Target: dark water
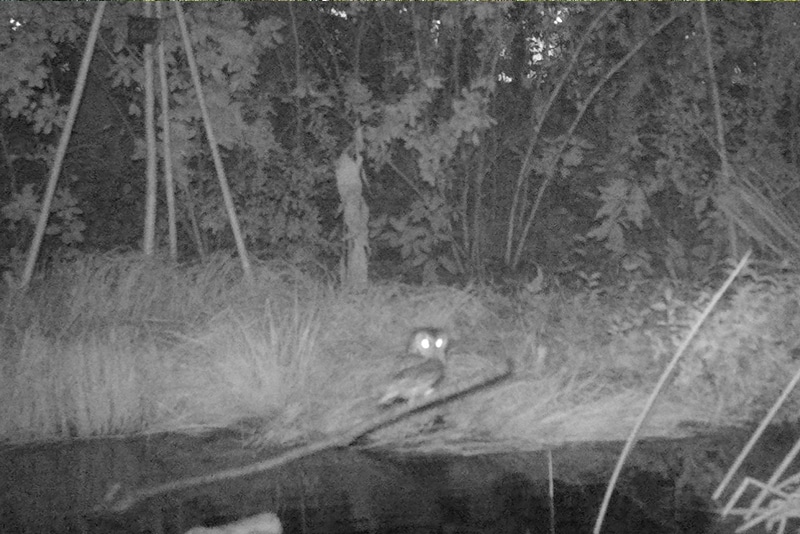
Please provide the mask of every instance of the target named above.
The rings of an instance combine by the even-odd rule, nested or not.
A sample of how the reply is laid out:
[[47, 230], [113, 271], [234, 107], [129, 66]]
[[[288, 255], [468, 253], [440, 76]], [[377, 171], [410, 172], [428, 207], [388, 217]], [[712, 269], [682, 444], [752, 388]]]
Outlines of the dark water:
[[[263, 460], [270, 455], [244, 449], [234, 433], [220, 433], [204, 437], [168, 436], [127, 440], [101, 440], [0, 450], [0, 531], [18, 533], [181, 533], [197, 525], [215, 526], [267, 511], [277, 513], [287, 533], [415, 532], [474, 533], [545, 533], [551, 531], [546, 452], [483, 455], [466, 457], [437, 455], [427, 456], [358, 450], [330, 450], [267, 472], [154, 497], [121, 514], [92, 512], [113, 482], [129, 490]], [[667, 533], [733, 532], [733, 527], [718, 525], [712, 502], [706, 500], [747, 435], [739, 434], [717, 438], [639, 443], [621, 480], [605, 524], [604, 532]], [[555, 533], [591, 532], [607, 481], [622, 445], [611, 443], [561, 447], [552, 451], [555, 477]]]

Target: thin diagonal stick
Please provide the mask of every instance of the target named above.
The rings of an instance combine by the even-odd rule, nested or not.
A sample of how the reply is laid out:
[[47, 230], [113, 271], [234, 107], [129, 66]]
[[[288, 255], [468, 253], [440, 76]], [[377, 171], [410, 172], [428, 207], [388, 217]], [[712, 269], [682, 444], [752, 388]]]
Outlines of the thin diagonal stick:
[[398, 411], [391, 411], [374, 419], [363, 423], [348, 431], [305, 445], [294, 448], [276, 456], [249, 465], [222, 470], [210, 474], [181, 479], [155, 486], [141, 488], [126, 494], [120, 484], [114, 484], [106, 494], [102, 503], [94, 507], [94, 512], [123, 512], [141, 501], [163, 494], [255, 474], [266, 471], [326, 450], [354, 445], [363, 437], [377, 430], [388, 426], [415, 414], [456, 400], [498, 384], [510, 377], [514, 371], [513, 363], [509, 358], [504, 369], [453, 392], [449, 392], [416, 405], [405, 407]]
[[626, 459], [633, 447], [638, 433], [645, 421], [655, 401], [678, 362], [702, 324], [736, 277], [744, 267], [752, 251], [748, 250], [720, 289], [716, 293], [694, 325], [691, 330], [678, 349], [659, 379], [636, 423], [630, 434], [618, 461], [608, 486], [593, 530], [593, 534], [599, 534], [609, 505], [612, 494]]

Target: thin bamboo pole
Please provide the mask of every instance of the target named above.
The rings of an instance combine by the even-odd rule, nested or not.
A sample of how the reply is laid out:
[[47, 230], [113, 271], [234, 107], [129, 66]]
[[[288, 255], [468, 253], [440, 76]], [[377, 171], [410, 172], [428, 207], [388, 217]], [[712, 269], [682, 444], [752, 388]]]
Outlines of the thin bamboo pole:
[[27, 286], [31, 279], [36, 260], [40, 249], [50, 210], [66, 151], [85, 87], [87, 76], [104, 11], [107, 2], [98, 2], [97, 7], [84, 51], [69, 109], [61, 135], [45, 193], [34, 236], [20, 283], [21, 288]]

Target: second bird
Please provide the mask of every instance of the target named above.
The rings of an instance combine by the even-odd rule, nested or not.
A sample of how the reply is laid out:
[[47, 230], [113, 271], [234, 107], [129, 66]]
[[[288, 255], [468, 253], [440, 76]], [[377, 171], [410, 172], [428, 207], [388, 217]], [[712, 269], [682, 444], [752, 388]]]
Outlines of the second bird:
[[391, 376], [385, 393], [379, 402], [379, 406], [387, 406], [399, 402], [412, 402], [430, 395], [445, 376], [445, 358], [449, 338], [443, 331], [433, 328], [422, 328], [414, 331], [409, 341], [406, 353], [403, 357], [404, 367]]

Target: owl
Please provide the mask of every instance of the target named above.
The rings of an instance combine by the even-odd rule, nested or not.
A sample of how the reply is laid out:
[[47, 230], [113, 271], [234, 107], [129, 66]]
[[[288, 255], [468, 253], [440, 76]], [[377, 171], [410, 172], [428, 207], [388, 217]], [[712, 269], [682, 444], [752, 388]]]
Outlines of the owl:
[[379, 406], [388, 406], [397, 402], [413, 402], [430, 395], [445, 376], [445, 365], [446, 353], [449, 340], [448, 335], [439, 329], [424, 328], [413, 331], [405, 354], [401, 357], [402, 369], [390, 376], [385, 392], [379, 402]]

